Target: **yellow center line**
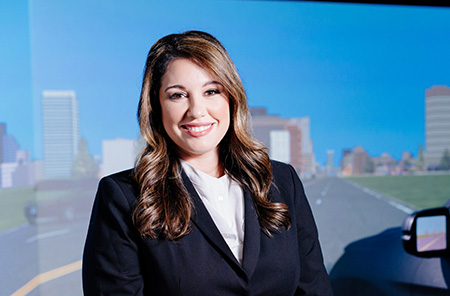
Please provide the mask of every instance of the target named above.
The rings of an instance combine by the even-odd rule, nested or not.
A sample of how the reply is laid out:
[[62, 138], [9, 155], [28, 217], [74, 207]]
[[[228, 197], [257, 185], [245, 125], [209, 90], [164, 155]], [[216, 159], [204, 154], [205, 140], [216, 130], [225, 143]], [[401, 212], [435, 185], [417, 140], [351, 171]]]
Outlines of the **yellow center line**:
[[44, 273], [42, 273], [36, 276], [31, 280], [10, 296], [24, 296], [31, 292], [35, 288], [44, 283], [63, 276], [70, 273], [80, 270], [82, 267], [82, 260], [75, 262], [55, 269]]

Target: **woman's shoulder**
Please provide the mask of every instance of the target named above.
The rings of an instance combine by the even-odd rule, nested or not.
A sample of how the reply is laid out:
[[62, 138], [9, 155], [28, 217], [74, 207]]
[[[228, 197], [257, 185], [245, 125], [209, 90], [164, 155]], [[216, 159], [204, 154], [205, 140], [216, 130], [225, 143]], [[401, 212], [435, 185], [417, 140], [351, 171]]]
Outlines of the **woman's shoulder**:
[[103, 182], [111, 180], [113, 180], [118, 183], [129, 184], [135, 183], [134, 170], [132, 169], [129, 169], [121, 171], [102, 177], [101, 182], [103, 181]]
[[303, 186], [301, 181], [297, 172], [292, 165], [277, 161], [272, 160], [272, 169], [274, 185], [280, 190], [288, 192], [297, 192], [295, 191], [303, 192]]
[[289, 164], [274, 160], [271, 160], [272, 168], [272, 170], [274, 177], [288, 177], [288, 176], [292, 177], [292, 173], [296, 173], [294, 168]]
[[109, 192], [114, 195], [121, 193], [131, 200], [135, 200], [138, 195], [139, 191], [138, 185], [135, 179], [134, 174], [134, 169], [129, 169], [127, 170], [121, 171], [104, 177], [100, 180], [99, 185], [99, 191], [104, 191]]

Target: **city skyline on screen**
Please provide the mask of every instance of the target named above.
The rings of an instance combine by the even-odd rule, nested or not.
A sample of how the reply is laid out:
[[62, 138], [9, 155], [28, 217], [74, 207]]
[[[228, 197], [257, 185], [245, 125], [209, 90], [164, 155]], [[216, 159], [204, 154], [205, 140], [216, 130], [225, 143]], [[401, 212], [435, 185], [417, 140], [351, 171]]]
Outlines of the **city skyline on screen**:
[[444, 8], [284, 1], [280, 2], [268, 1], [171, 1], [164, 3], [153, 1], [134, 1], [125, 5], [118, 1], [79, 1], [75, 3], [35, 0], [1, 4], [0, 30], [7, 39], [0, 53], [2, 65], [0, 95], [0, 122], [7, 122], [8, 133], [14, 135], [22, 148], [30, 150], [34, 159], [43, 159], [40, 104], [44, 90], [74, 90], [79, 101], [81, 134], [87, 141], [92, 154], [101, 155], [101, 140], [120, 138], [136, 139], [139, 135], [136, 113], [144, 64], [150, 46], [162, 36], [192, 29], [203, 30], [213, 34], [225, 45], [235, 63], [246, 88], [250, 107], [266, 107], [269, 113], [286, 117], [311, 117], [311, 135], [317, 162], [325, 164], [327, 150], [334, 149], [338, 160], [343, 149], [361, 145], [373, 156], [388, 152], [400, 159], [402, 151], [411, 151], [416, 157], [419, 145], [425, 145], [424, 120], [425, 90], [435, 85], [450, 85], [450, 39], [450, 9]]

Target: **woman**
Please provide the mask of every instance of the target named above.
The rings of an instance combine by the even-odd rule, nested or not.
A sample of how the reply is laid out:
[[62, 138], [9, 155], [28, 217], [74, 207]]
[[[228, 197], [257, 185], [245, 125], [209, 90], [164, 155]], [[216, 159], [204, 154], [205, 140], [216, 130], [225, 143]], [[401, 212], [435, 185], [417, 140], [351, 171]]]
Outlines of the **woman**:
[[134, 169], [118, 173], [101, 180], [94, 205], [83, 257], [83, 282], [85, 295], [329, 295], [331, 291], [318, 240], [316, 227], [300, 181], [291, 166], [277, 162], [271, 162], [263, 146], [251, 137], [248, 130], [246, 94], [234, 65], [221, 43], [209, 34], [197, 30], [163, 37], [152, 46], [147, 59], [138, 111], [141, 133], [147, 144], [137, 161]]

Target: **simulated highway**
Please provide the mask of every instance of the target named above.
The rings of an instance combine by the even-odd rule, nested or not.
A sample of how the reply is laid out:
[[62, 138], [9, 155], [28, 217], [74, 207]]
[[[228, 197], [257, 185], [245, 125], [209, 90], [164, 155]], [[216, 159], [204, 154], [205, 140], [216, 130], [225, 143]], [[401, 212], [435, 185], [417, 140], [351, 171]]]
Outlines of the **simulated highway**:
[[[1, 268], [0, 273], [0, 295], [31, 295], [61, 296], [82, 295], [81, 282], [81, 263], [82, 253], [90, 212], [86, 211], [81, 213], [76, 213], [67, 220], [56, 219], [50, 216], [40, 220], [36, 225], [25, 225], [0, 233], [0, 247], [2, 251], [0, 257]], [[343, 253], [346, 245], [356, 240], [379, 233], [387, 228], [400, 226], [407, 214], [413, 212], [411, 209], [383, 195], [336, 177], [328, 177], [309, 180], [304, 183], [306, 192], [317, 223], [326, 266], [328, 272]], [[93, 192], [91, 198], [82, 202], [88, 202], [87, 209], [91, 206], [94, 196]]]

